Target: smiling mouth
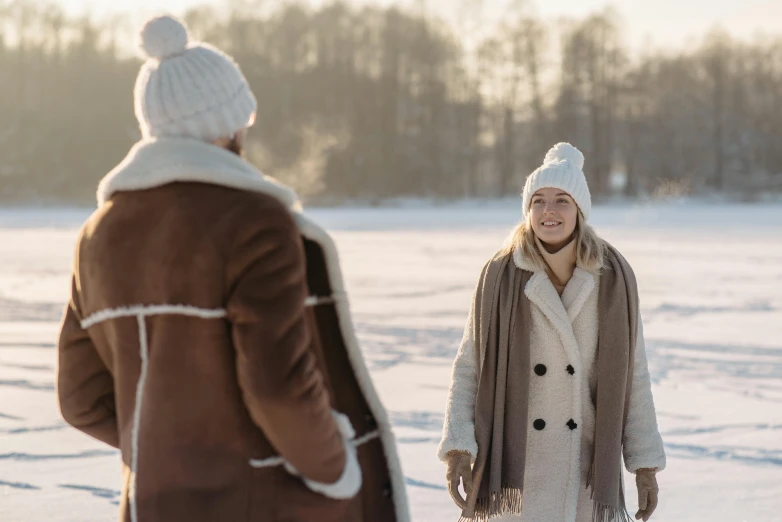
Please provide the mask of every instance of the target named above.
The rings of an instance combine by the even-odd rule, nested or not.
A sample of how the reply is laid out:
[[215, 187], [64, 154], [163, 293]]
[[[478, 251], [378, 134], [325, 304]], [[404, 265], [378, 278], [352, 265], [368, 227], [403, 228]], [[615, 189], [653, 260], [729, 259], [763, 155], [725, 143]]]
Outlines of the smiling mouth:
[[550, 228], [552, 228], [560, 225], [563, 223], [556, 221], [546, 221], [541, 224], [545, 227]]

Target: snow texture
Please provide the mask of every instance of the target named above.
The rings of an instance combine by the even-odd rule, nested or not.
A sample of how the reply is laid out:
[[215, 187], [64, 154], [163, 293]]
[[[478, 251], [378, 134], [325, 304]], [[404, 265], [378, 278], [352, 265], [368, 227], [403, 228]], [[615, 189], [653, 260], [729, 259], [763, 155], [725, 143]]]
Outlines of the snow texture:
[[[659, 475], [660, 503], [654, 522], [693, 522], [779, 520], [782, 494], [782, 205], [768, 204], [738, 205], [684, 202], [672, 204], [595, 206], [591, 221], [599, 232], [622, 251], [638, 274], [648, 360], [660, 428], [668, 456], [668, 468]], [[496, 250], [521, 213], [519, 200], [389, 208], [315, 209], [308, 214], [333, 232], [339, 249], [362, 350], [396, 433], [414, 522], [452, 522], [459, 516], [445, 486], [445, 468], [436, 458], [452, 364], [461, 339], [474, 286], [484, 261]], [[115, 519], [120, 493], [118, 453], [64, 425], [57, 410], [54, 387], [57, 329], [70, 289], [69, 270], [78, 227], [91, 211], [78, 209], [0, 209], [0, 484], [0, 522], [95, 522]], [[628, 504], [633, 514], [636, 503], [633, 477], [627, 474]]]

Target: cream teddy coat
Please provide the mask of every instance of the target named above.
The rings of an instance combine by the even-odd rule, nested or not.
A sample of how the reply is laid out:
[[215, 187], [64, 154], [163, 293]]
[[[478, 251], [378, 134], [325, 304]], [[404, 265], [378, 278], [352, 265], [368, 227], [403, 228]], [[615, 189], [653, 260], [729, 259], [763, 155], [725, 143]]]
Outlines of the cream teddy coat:
[[[530, 339], [531, 364], [527, 460], [524, 481], [524, 506], [520, 521], [527, 522], [592, 522], [592, 503], [586, 485], [592, 454], [595, 424], [596, 370], [596, 355], [598, 332], [598, 300], [599, 276], [577, 267], [560, 297], [545, 271], [537, 269], [517, 251], [513, 254], [516, 267], [534, 272], [524, 290], [531, 303], [532, 329]], [[641, 468], [665, 469], [666, 461], [662, 440], [658, 430], [645, 349], [642, 324], [639, 318], [630, 407], [623, 443], [624, 462], [628, 471], [633, 472]], [[474, 460], [478, 450], [474, 429], [474, 408], [478, 385], [474, 353], [473, 318], [471, 313], [455, 360], [438, 457], [445, 462], [448, 451], [457, 450], [468, 451]], [[505, 516], [497, 520], [520, 520]]]

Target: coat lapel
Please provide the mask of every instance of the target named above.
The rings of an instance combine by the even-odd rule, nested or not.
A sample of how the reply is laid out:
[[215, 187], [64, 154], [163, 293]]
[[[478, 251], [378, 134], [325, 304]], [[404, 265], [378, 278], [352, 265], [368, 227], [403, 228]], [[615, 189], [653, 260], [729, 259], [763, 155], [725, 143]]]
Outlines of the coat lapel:
[[560, 333], [567, 332], [572, 332], [570, 320], [562, 300], [545, 272], [538, 271], [533, 274], [525, 288], [525, 293], [531, 302], [532, 302], [541, 310]]
[[532, 303], [540, 309], [554, 327], [560, 337], [569, 362], [578, 370], [581, 366], [582, 360], [578, 343], [573, 327], [573, 323], [596, 288], [596, 276], [579, 267], [576, 268], [561, 297], [544, 271], [538, 270], [533, 266], [516, 250], [514, 254], [514, 261], [518, 268], [534, 272], [525, 288], [525, 294]]
[[597, 286], [596, 283], [596, 276], [585, 270], [577, 266], [562, 295], [561, 300], [566, 310], [571, 324], [573, 324]]
[[575, 336], [570, 318], [562, 300], [545, 272], [536, 271], [525, 288], [525, 294], [531, 302], [540, 309], [553, 326], [560, 338], [569, 362], [579, 373], [582, 365], [579, 347]]

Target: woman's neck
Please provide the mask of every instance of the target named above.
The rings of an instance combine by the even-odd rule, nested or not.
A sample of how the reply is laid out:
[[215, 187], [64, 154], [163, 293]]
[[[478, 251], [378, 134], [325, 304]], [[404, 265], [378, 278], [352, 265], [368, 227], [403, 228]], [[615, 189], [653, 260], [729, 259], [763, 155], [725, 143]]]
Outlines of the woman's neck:
[[561, 294], [574, 272], [576, 265], [576, 244], [574, 238], [564, 244], [553, 247], [543, 242], [536, 236], [536, 240], [539, 249], [549, 269], [548, 273], [557, 291]]
[[567, 239], [563, 241], [556, 244], [545, 243], [536, 236], [536, 238], [540, 247], [550, 254], [556, 254], [563, 249], [571, 244], [575, 237], [575, 233]]

